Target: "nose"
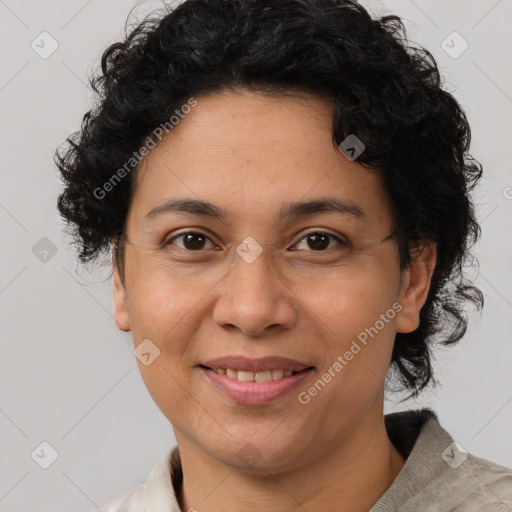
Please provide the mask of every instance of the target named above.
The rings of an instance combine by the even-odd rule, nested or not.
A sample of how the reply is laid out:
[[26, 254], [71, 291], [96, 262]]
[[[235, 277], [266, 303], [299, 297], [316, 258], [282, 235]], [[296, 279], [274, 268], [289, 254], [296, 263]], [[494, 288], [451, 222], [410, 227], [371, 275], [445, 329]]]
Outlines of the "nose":
[[265, 251], [252, 261], [245, 259], [237, 253], [234, 258], [230, 270], [216, 286], [218, 297], [214, 307], [213, 320], [222, 328], [237, 329], [250, 336], [258, 336], [263, 334], [266, 330], [282, 328], [291, 329], [297, 320], [297, 302], [296, 297], [272, 267]]

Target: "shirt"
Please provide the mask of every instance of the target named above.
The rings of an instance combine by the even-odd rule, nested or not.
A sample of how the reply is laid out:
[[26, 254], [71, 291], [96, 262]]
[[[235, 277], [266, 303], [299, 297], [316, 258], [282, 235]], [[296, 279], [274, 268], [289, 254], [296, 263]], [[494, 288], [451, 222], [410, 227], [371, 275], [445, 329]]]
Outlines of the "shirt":
[[[384, 417], [388, 437], [407, 461], [391, 485], [369, 512], [512, 512], [512, 470], [467, 453], [440, 425], [436, 414], [430, 408], [389, 414]], [[146, 482], [126, 492], [101, 508], [105, 512], [181, 512], [175, 493], [181, 488], [183, 477], [178, 447], [174, 446], [160, 459], [148, 475]]]

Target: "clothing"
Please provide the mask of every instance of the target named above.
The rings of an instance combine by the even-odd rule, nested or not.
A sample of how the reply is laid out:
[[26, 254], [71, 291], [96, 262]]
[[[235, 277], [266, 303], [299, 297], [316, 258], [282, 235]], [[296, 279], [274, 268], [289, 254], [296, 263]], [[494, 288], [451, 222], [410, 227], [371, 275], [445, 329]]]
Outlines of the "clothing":
[[[455, 445], [453, 439], [440, 425], [436, 414], [428, 409], [389, 414], [384, 417], [388, 436], [396, 448], [406, 459], [406, 463], [391, 485], [369, 512], [512, 512], [512, 470], [466, 453]], [[183, 476], [178, 448], [174, 447], [165, 454], [150, 472], [145, 483], [130, 490], [101, 508], [105, 512], [180, 512], [175, 490], [180, 490]]]

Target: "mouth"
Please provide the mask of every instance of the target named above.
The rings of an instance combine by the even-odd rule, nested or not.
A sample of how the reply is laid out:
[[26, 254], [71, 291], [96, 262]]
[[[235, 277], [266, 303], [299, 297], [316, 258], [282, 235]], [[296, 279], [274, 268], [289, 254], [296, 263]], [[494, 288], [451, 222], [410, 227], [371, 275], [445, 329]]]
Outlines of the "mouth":
[[[253, 406], [269, 404], [287, 395], [298, 386], [315, 371], [315, 366], [308, 366], [288, 360], [283, 365], [283, 360], [270, 359], [257, 361], [245, 359], [241, 365], [232, 359], [228, 361], [224, 360], [224, 364], [217, 363], [201, 364], [197, 366], [208, 382], [216, 391], [220, 391], [223, 396], [239, 405], [249, 405]], [[249, 366], [255, 370], [248, 369]]]
[[225, 375], [227, 378], [241, 382], [267, 382], [281, 380], [284, 378], [289, 377], [314, 368], [312, 367], [306, 367], [305, 369], [297, 371], [286, 369], [278, 369], [258, 371], [255, 372], [251, 371], [246, 371], [229, 368], [211, 368], [203, 365], [199, 365], [200, 367], [211, 371], [221, 375]]

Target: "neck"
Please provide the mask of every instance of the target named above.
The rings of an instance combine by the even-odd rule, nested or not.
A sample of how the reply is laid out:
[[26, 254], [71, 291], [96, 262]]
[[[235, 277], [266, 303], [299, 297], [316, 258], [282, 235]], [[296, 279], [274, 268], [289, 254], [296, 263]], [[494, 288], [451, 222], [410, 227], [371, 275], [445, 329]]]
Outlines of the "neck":
[[183, 484], [179, 497], [181, 511], [197, 510], [203, 512], [231, 512], [235, 510], [244, 510], [250, 512], [265, 512], [270, 509], [276, 512], [290, 512], [302, 509], [309, 510], [332, 510], [356, 512], [367, 512], [387, 490], [403, 467], [405, 460], [388, 439], [382, 413], [374, 419], [365, 417], [350, 434], [335, 446], [324, 447], [325, 452], [316, 451], [310, 463], [286, 472], [258, 474], [228, 466], [205, 453], [180, 433], [176, 432], [183, 470]]

